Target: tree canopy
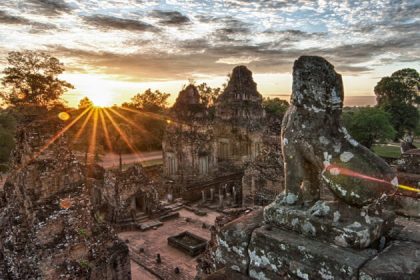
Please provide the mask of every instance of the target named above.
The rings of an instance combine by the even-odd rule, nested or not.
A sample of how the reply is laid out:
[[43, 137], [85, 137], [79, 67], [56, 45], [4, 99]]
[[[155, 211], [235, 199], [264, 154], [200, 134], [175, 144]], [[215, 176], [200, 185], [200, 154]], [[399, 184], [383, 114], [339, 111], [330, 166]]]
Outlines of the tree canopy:
[[83, 109], [88, 108], [93, 106], [93, 102], [87, 97], [82, 98], [79, 102], [78, 107], [79, 109]]
[[5, 104], [15, 106], [27, 105], [46, 106], [54, 105], [66, 91], [73, 88], [71, 84], [57, 77], [64, 72], [64, 65], [58, 59], [43, 52], [26, 50], [21, 52], [17, 51], [8, 53], [7, 61], [9, 66], [5, 68], [3, 72], [4, 76], [1, 80], [3, 87], [1, 91], [0, 96], [3, 100]]
[[168, 103], [167, 99], [169, 98], [170, 94], [162, 92], [158, 90], [153, 91], [150, 89], [148, 89], [142, 93], [137, 94], [131, 98], [131, 102], [123, 104], [124, 106], [132, 107], [136, 109], [154, 113], [161, 112], [165, 110]]
[[384, 111], [383, 109], [375, 107], [366, 107], [362, 108], [359, 108], [343, 114], [343, 121], [346, 127], [349, 131], [352, 136], [360, 143], [370, 149], [377, 140], [383, 142], [390, 139], [394, 138], [396, 132], [393, 127], [390, 121], [390, 114]]
[[288, 102], [277, 97], [275, 98], [264, 98], [263, 102], [263, 106], [268, 116], [275, 117], [279, 119], [282, 119], [285, 113], [289, 106]]
[[374, 89], [375, 94], [377, 97], [378, 106], [382, 108], [390, 114], [393, 126], [396, 131], [396, 138], [402, 137], [406, 131], [413, 132], [418, 124], [420, 116], [418, 111], [416, 108], [420, 103], [419, 90], [420, 92], [420, 78], [418, 72], [414, 69], [406, 68], [395, 72], [389, 77], [385, 77], [380, 80]]

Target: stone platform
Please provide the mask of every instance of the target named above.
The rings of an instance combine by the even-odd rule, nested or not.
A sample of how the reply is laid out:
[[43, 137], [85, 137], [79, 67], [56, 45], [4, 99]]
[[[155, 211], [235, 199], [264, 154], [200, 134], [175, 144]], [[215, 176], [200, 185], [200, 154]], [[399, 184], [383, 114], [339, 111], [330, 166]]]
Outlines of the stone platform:
[[290, 205], [283, 205], [279, 202], [274, 202], [264, 209], [264, 219], [266, 223], [274, 225], [300, 233], [304, 235], [328, 242], [343, 247], [356, 248], [365, 249], [382, 236], [386, 235], [393, 223], [394, 215], [389, 212], [376, 213], [367, 209], [360, 209], [335, 201], [323, 201], [319, 200], [313, 206], [309, 207]]
[[[282, 227], [268, 225], [264, 224], [263, 209], [249, 213], [224, 226], [217, 234], [217, 248], [214, 254], [216, 269], [223, 269], [223, 275], [229, 275], [233, 273], [238, 273], [242, 276], [260, 280], [275, 279], [410, 279], [419, 279], [420, 271], [420, 242], [416, 231], [420, 226], [420, 221], [401, 218], [397, 218], [397, 224], [393, 229], [384, 250], [380, 251], [371, 248], [359, 249], [346, 248], [323, 240], [317, 240], [312, 235], [307, 236], [293, 230]], [[222, 278], [208, 278], [212, 279], [224, 279]]]

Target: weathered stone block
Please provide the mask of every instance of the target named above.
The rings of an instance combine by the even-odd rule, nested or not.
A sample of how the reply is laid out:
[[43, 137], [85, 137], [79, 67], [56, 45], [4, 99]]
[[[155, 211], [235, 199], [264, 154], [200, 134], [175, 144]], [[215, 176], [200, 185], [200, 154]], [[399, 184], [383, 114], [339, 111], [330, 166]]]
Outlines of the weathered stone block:
[[263, 211], [261, 210], [254, 211], [235, 220], [225, 225], [217, 236], [218, 247], [215, 254], [216, 265], [220, 267], [224, 266], [235, 271], [245, 274], [247, 274], [247, 271], [249, 263], [249, 257], [247, 251], [248, 246], [251, 239], [251, 236], [254, 229], [262, 225], [263, 221]]
[[395, 241], [387, 248], [361, 268], [359, 278], [361, 280], [385, 280], [398, 279], [411, 280], [420, 279], [420, 244], [404, 241]]
[[420, 244], [420, 220], [413, 220], [415, 219], [410, 220], [406, 218], [402, 217], [398, 217], [395, 221], [395, 226], [392, 231], [393, 232], [392, 237], [393, 238], [397, 240], [406, 241], [416, 242]]
[[376, 252], [372, 250], [357, 251], [310, 239], [300, 234], [275, 228], [269, 229], [262, 227], [257, 229], [253, 232], [251, 242], [248, 250], [250, 258], [249, 276], [254, 279], [287, 279], [291, 278], [308, 279], [357, 279], [359, 268]]
[[329, 202], [319, 200], [312, 207], [308, 207], [297, 205], [282, 205], [277, 202], [272, 203], [264, 209], [264, 218], [267, 223], [295, 231], [299, 233], [335, 244], [342, 247], [363, 248], [367, 247], [377, 240], [389, 230], [392, 225], [393, 215], [389, 214], [380, 216], [370, 213], [366, 210], [353, 207], [334, 201]]
[[416, 198], [407, 196], [395, 196], [396, 208], [396, 213], [404, 216], [420, 218], [420, 198]]

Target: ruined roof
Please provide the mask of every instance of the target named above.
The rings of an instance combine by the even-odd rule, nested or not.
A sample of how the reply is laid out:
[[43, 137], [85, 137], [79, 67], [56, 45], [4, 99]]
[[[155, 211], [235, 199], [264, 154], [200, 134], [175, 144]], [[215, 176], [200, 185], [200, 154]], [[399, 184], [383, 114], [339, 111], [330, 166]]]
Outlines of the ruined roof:
[[202, 118], [206, 116], [206, 108], [201, 102], [200, 94], [197, 89], [194, 85], [190, 84], [185, 89], [181, 90], [171, 110], [177, 118], [181, 119]]
[[252, 72], [245, 66], [238, 66], [233, 69], [227, 86], [223, 92], [218, 98], [216, 102], [216, 115], [219, 119], [232, 121], [238, 124], [255, 125], [254, 121], [259, 120], [265, 116], [262, 104], [262, 95], [257, 90], [257, 84], [253, 81]]

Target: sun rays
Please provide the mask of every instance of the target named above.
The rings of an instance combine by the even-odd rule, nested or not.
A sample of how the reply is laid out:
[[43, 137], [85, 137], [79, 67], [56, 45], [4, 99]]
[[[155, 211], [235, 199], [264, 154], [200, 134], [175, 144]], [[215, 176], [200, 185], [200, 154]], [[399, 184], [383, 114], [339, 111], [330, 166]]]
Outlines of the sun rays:
[[[95, 163], [95, 157], [98, 151], [98, 131], [102, 130], [104, 143], [110, 152], [118, 150], [121, 154], [121, 144], [116, 144], [117, 141], [113, 141], [111, 136], [110, 129], [116, 132], [115, 140], [121, 141], [127, 146], [133, 155], [134, 153], [140, 162], [141, 158], [140, 153], [133, 143], [132, 138], [128, 135], [131, 128], [143, 134], [148, 133], [144, 128], [120, 112], [118, 110], [123, 110], [166, 122], [167, 125], [176, 124], [184, 124], [165, 115], [135, 110], [127, 107], [111, 108], [106, 108], [91, 106], [84, 109], [77, 115], [73, 117], [70, 113], [76, 110], [63, 111], [56, 115], [56, 117], [67, 124], [50, 138], [46, 142], [28, 161], [22, 163], [18, 169], [22, 169], [35, 160], [62, 136], [71, 129], [75, 127], [77, 123], [82, 122], [71, 139], [73, 144], [78, 143], [82, 136], [88, 140], [86, 152], [86, 165], [90, 166]], [[332, 174], [333, 171], [345, 176], [349, 176], [371, 181], [387, 184], [393, 184], [382, 179], [373, 177], [344, 168], [335, 166], [331, 166], [327, 169]], [[396, 183], [394, 186], [400, 189], [413, 192], [420, 192], [420, 190], [416, 188]], [[152, 137], [156, 138], [156, 136], [148, 134]], [[120, 146], [117, 150], [115, 145]], [[51, 118], [47, 116], [47, 120]]]

